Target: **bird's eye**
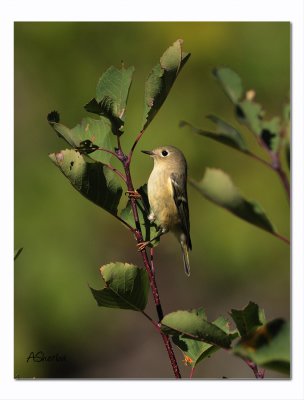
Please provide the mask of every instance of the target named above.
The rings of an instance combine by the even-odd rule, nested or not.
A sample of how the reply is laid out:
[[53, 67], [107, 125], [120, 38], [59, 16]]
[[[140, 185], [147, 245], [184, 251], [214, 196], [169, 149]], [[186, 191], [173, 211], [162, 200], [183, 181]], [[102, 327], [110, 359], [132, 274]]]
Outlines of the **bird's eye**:
[[163, 157], [166, 157], [168, 155], [168, 151], [165, 150], [164, 149], [161, 153]]

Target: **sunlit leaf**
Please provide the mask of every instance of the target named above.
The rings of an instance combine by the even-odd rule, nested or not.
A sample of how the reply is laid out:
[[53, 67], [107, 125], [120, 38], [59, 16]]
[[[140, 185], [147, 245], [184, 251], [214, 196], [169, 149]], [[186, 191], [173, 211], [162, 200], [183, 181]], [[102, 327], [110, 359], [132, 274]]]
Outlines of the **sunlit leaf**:
[[164, 102], [172, 86], [183, 66], [190, 57], [190, 53], [184, 53], [182, 50], [182, 45], [183, 41], [179, 39], [170, 46], [164, 53], [160, 59], [159, 63], [153, 68], [146, 82], [145, 87], [144, 117], [143, 126], [143, 130], [147, 127], [154, 117]]
[[191, 339], [201, 341], [224, 348], [229, 348], [231, 343], [231, 337], [223, 330], [214, 324], [207, 321], [204, 315], [203, 316], [196, 310], [191, 310], [189, 311], [177, 311], [166, 315], [161, 322], [161, 329], [165, 334], [174, 335], [182, 335], [183, 338]]
[[256, 226], [269, 232], [274, 233], [275, 229], [260, 205], [243, 197], [237, 187], [233, 183], [230, 177], [223, 170], [207, 168], [203, 179], [199, 182], [192, 179], [189, 179], [190, 184], [194, 187], [209, 200], [218, 205], [225, 208], [235, 215]]
[[102, 278], [105, 284], [105, 289], [97, 290], [90, 288], [94, 297], [97, 302], [98, 306], [113, 308], [128, 309], [136, 311], [143, 311], [145, 308], [147, 303], [149, 291], [149, 282], [148, 275], [145, 269], [136, 266], [131, 264], [118, 262], [105, 265], [100, 268]]
[[[144, 240], [148, 241], [154, 238], [157, 234], [159, 229], [155, 224], [150, 222], [148, 218], [150, 211], [150, 207], [147, 194], [147, 186], [146, 184], [137, 189], [137, 192], [141, 195], [141, 199], [137, 200], [137, 206], [140, 225]], [[136, 228], [130, 201], [129, 199], [125, 208], [121, 212], [120, 217], [130, 225], [134, 228]], [[154, 240], [149, 246], [154, 247], [159, 243], [159, 239]]]
[[185, 121], [180, 121], [180, 127], [187, 126], [194, 132], [202, 136], [204, 136], [231, 147], [237, 149], [246, 153], [248, 150], [245, 142], [243, 138], [239, 132], [233, 127], [219, 118], [213, 115], [206, 117], [216, 124], [216, 132], [213, 132], [197, 128]]
[[288, 323], [281, 319], [276, 319], [259, 327], [244, 339], [240, 340], [233, 349], [234, 353], [243, 358], [251, 360], [256, 364], [261, 367], [278, 371], [286, 374], [290, 374], [290, 334], [289, 323]]
[[[87, 118], [82, 119], [81, 123], [70, 129], [59, 122], [59, 113], [53, 112], [48, 115], [48, 121], [59, 137], [63, 138], [64, 140], [74, 148], [80, 147], [82, 142], [84, 142], [88, 140], [98, 147], [104, 148], [110, 150], [114, 149], [114, 138], [111, 131], [111, 123], [106, 118], [102, 117], [98, 120]], [[101, 162], [108, 163], [111, 158], [111, 154], [103, 151], [95, 151], [91, 158]]]
[[96, 88], [96, 98], [92, 99], [85, 107], [86, 110], [108, 118], [112, 125], [112, 130], [115, 135], [119, 135], [123, 133], [126, 106], [130, 88], [132, 81], [134, 70], [133, 65], [126, 69], [123, 64], [120, 69], [112, 66], [101, 76]]
[[[178, 335], [172, 337], [173, 342], [178, 346], [183, 353], [188, 365], [194, 367], [200, 362], [206, 358], [212, 356], [210, 355], [220, 349], [220, 347], [210, 344], [196, 340], [186, 338], [182, 335], [176, 336]], [[238, 334], [234, 332], [230, 332], [229, 324], [228, 320], [223, 317], [219, 317], [214, 321], [212, 323], [221, 329], [232, 338], [238, 336]], [[206, 319], [206, 316], [202, 316], [202, 318]]]
[[59, 152], [50, 154], [49, 156], [54, 163], [69, 180], [75, 189], [88, 199], [112, 214], [117, 215], [117, 209], [122, 193], [122, 188], [117, 176], [103, 164], [94, 160], [88, 156], [80, 154], [78, 151], [66, 149]]
[[232, 70], [228, 68], [217, 68], [213, 70], [213, 73], [221, 85], [225, 92], [231, 100], [235, 104], [243, 98], [244, 92], [242, 83], [241, 79], [237, 73]]

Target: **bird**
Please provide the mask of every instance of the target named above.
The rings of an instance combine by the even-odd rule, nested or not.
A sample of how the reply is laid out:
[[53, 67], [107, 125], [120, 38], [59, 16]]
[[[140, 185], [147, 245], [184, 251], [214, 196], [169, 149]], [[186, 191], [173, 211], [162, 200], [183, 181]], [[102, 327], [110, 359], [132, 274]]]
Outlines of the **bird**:
[[160, 227], [160, 231], [157, 236], [148, 242], [144, 242], [144, 247], [149, 243], [167, 232], [171, 231], [179, 241], [182, 251], [184, 268], [186, 275], [190, 276], [189, 250], [193, 249], [190, 236], [190, 227], [189, 212], [187, 192], [187, 163], [182, 151], [173, 146], [161, 146], [151, 151], [147, 150], [142, 150], [142, 152], [152, 157], [154, 161], [154, 167], [149, 177], [147, 187], [147, 191], [150, 208], [150, 212], [148, 219]]

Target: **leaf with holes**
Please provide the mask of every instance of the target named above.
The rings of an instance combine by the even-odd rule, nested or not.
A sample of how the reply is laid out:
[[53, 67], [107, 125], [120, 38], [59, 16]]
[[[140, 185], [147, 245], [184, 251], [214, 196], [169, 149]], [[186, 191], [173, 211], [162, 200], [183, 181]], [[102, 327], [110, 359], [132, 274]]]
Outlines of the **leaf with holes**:
[[214, 324], [207, 321], [204, 315], [201, 314], [200, 310], [194, 310], [188, 311], [177, 311], [166, 315], [161, 322], [161, 330], [166, 334], [175, 336], [181, 334], [183, 338], [195, 340], [204, 342], [224, 348], [230, 348], [232, 338], [225, 331]]
[[53, 162], [68, 179], [75, 189], [92, 202], [101, 207], [110, 213], [116, 215], [119, 202], [122, 195], [122, 188], [117, 176], [103, 164], [94, 160], [88, 156], [80, 154], [79, 151], [67, 149], [59, 152], [50, 154], [49, 156]]
[[233, 351], [235, 354], [243, 358], [247, 359], [264, 368], [278, 371], [288, 375], [290, 374], [290, 332], [289, 323], [288, 323], [281, 319], [275, 319], [259, 327], [250, 334], [246, 339], [242, 339], [234, 346]]
[[[137, 200], [137, 205], [139, 220], [144, 240], [148, 241], [154, 238], [157, 234], [159, 228], [155, 224], [151, 222], [148, 218], [150, 207], [147, 194], [147, 186], [146, 184], [142, 186], [136, 191], [140, 194], [141, 198]], [[130, 201], [129, 199], [125, 208], [121, 212], [120, 217], [126, 222], [134, 228], [136, 228]], [[159, 238], [148, 245], [151, 247], [155, 247], [159, 242]]]
[[[93, 142], [95, 146], [111, 150], [114, 148], [114, 138], [111, 132], [111, 124], [107, 119], [103, 117], [98, 120], [87, 118], [82, 119], [81, 123], [70, 129], [59, 122], [59, 115], [57, 112], [53, 112], [48, 115], [48, 122], [58, 135], [74, 148], [80, 148], [82, 142], [88, 141]], [[101, 162], [108, 163], [111, 158], [111, 154], [103, 151], [95, 151], [91, 158]]]
[[237, 73], [229, 68], [222, 67], [224, 68], [216, 68], [213, 70], [213, 74], [218, 81], [221, 85], [224, 91], [233, 103], [236, 104], [242, 99], [244, 95], [244, 91], [241, 79]]
[[[186, 363], [192, 367], [194, 367], [200, 362], [206, 358], [211, 356], [215, 352], [221, 348], [218, 346], [183, 337], [183, 334], [178, 336], [173, 336], [172, 339], [175, 345], [179, 347], [185, 357]], [[231, 332], [229, 326], [229, 321], [225, 318], [221, 316], [214, 321], [212, 323], [229, 335], [231, 339], [236, 337], [239, 335], [235, 332]], [[206, 319], [206, 315], [201, 315], [202, 318]]]
[[276, 232], [274, 227], [263, 210], [260, 205], [243, 197], [238, 188], [233, 183], [228, 174], [219, 169], [215, 169], [207, 168], [203, 179], [199, 182], [189, 178], [189, 183], [194, 187], [209, 200], [233, 213], [233, 214], [246, 221], [260, 228], [272, 233]]
[[147, 127], [155, 116], [167, 97], [171, 88], [182, 68], [190, 57], [190, 53], [184, 53], [182, 50], [182, 45], [183, 41], [179, 39], [170, 46], [164, 53], [160, 59], [159, 63], [153, 68], [145, 84], [145, 93], [144, 112], [143, 129], [147, 128]]
[[106, 286], [100, 290], [90, 288], [94, 297], [97, 302], [98, 306], [113, 308], [127, 309], [137, 311], [143, 311], [145, 308], [147, 303], [149, 291], [149, 282], [148, 275], [145, 269], [136, 266], [131, 264], [117, 262], [105, 265], [100, 268], [102, 278]]
[[260, 309], [258, 305], [250, 301], [249, 303], [244, 309], [240, 310], [232, 309], [230, 314], [232, 318], [236, 325], [241, 337], [247, 337], [255, 330], [266, 322], [264, 311], [263, 309]]
[[219, 118], [213, 115], [211, 115], [206, 117], [216, 124], [216, 132], [213, 132], [197, 128], [185, 121], [180, 121], [180, 127], [188, 126], [192, 131], [202, 136], [204, 136], [231, 147], [241, 151], [248, 154], [248, 150], [244, 140], [240, 133], [233, 127]]
[[89, 103], [85, 105], [85, 109], [88, 111], [108, 118], [112, 125], [112, 130], [115, 135], [121, 135], [123, 132], [126, 108], [129, 92], [132, 81], [134, 70], [133, 65], [126, 69], [123, 64], [120, 69], [112, 66], [101, 76], [96, 88], [96, 98], [92, 99]]

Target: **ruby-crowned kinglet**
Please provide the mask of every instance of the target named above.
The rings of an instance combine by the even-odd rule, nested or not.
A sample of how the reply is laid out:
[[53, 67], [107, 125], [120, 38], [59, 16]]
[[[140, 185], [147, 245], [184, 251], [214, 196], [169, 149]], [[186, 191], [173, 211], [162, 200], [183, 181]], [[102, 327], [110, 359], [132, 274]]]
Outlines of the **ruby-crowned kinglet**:
[[175, 147], [171, 146], [163, 146], [150, 151], [141, 151], [151, 156], [154, 160], [154, 167], [148, 181], [148, 197], [151, 209], [149, 219], [156, 222], [161, 229], [161, 234], [171, 231], [177, 238], [181, 245], [185, 272], [188, 276], [190, 275], [189, 252], [192, 248], [190, 236], [190, 229], [189, 214], [187, 192], [187, 164], [183, 153]]

